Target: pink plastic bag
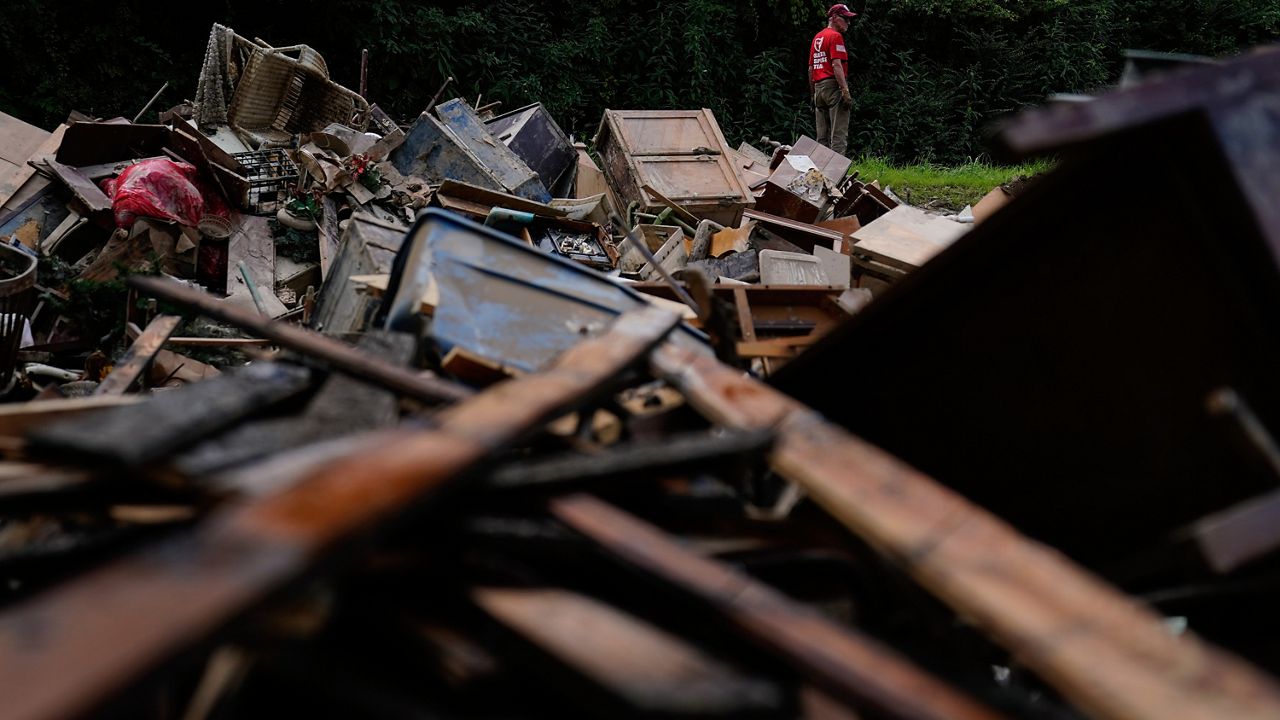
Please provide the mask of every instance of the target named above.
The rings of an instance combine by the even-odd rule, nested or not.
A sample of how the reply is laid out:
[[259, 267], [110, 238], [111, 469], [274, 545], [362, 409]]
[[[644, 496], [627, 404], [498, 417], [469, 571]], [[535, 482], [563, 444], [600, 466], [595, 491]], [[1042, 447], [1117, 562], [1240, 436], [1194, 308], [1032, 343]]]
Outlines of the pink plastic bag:
[[164, 219], [195, 227], [204, 214], [226, 214], [226, 208], [215, 195], [212, 203], [206, 203], [194, 165], [158, 158], [137, 163], [126, 168], [118, 177], [106, 180], [100, 185], [111, 200], [116, 225], [121, 228], [130, 228], [138, 216]]

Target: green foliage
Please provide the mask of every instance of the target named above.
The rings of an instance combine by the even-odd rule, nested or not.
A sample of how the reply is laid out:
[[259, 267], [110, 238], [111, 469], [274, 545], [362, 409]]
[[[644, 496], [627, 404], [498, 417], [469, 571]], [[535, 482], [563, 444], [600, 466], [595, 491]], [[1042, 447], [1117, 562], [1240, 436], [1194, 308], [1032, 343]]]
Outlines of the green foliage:
[[[827, 0], [655, 0], [642, 4], [605, 0], [595, 3], [564, 3], [547, 0], [456, 0], [430, 5], [410, 0], [316, 1], [302, 10], [287, 0], [221, 0], [173, 12], [171, 7], [139, 0], [103, 3], [86, 0], [10, 0], [0, 6], [0, 32], [9, 46], [0, 80], [0, 109], [50, 128], [72, 110], [131, 117], [165, 80], [173, 83], [157, 107], [168, 107], [193, 94], [209, 28], [214, 21], [281, 45], [308, 43], [322, 52], [337, 83], [356, 86], [360, 48], [370, 50], [369, 96], [396, 117], [414, 118], [449, 75], [457, 82], [447, 95], [502, 102], [505, 110], [541, 100], [568, 132], [590, 140], [605, 109], [709, 107], [732, 144], [766, 135], [788, 141], [813, 132], [805, 72], [808, 42], [823, 24]], [[994, 121], [1057, 92], [1088, 92], [1116, 80], [1126, 47], [1227, 56], [1280, 35], [1280, 4], [1270, 0], [863, 0], [850, 3], [860, 13], [847, 36], [852, 59], [855, 106], [851, 126], [852, 151], [907, 161], [958, 163], [983, 153], [985, 132]]]
[[857, 172], [863, 180], [875, 179], [905, 199], [909, 197], [912, 204], [955, 210], [974, 204], [991, 190], [1020, 176], [1032, 176], [1052, 169], [1049, 161], [1040, 161], [1013, 166], [1002, 166], [974, 160], [957, 165], [945, 167], [927, 163], [900, 165], [883, 158], [863, 157], [853, 162], [850, 172]]

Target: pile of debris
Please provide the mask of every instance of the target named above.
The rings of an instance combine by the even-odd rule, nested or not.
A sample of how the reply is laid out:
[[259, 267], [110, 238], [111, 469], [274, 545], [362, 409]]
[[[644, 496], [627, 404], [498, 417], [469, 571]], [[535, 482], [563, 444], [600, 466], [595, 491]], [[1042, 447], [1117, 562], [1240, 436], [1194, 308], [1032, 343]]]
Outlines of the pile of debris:
[[[1278, 457], [1266, 423], [1280, 416], [1272, 375], [1280, 219], [1274, 217], [1276, 134], [1254, 121], [1280, 83], [1280, 61], [1264, 55], [1138, 86], [1092, 104], [1021, 117], [1000, 136], [1011, 154], [1060, 151], [1064, 165], [1010, 199], [997, 188], [968, 224], [904, 204], [813, 139], [729, 148], [710, 110], [606, 111], [590, 153], [537, 104], [507, 113], [452, 98], [403, 125], [329, 77], [323, 58], [307, 46], [276, 48], [215, 25], [194, 102], [160, 113], [159, 125], [76, 116], [50, 134], [5, 116], [0, 181], [0, 382], [0, 698], [0, 716], [35, 720], [103, 715], [212, 718], [308, 713], [366, 717], [1259, 718], [1280, 716], [1268, 613], [1239, 613], [1274, 602]], [[1097, 202], [1094, 164], [1117, 157], [1168, 170], [1143, 191], [1185, 209]]]

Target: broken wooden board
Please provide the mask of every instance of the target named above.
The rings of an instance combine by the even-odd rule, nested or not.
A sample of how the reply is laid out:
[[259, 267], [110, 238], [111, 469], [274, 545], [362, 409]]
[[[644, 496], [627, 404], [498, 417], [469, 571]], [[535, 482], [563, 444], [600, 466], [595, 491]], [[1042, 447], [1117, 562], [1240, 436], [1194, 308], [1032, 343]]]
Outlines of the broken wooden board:
[[27, 161], [50, 137], [51, 133], [0, 111], [0, 179], [9, 177], [25, 166]]
[[289, 311], [275, 295], [275, 244], [267, 218], [238, 213], [231, 218], [233, 228], [228, 247], [227, 289], [229, 295], [224, 302], [233, 306], [258, 311], [257, 306], [239, 268], [239, 263], [244, 262], [250, 277], [255, 284], [267, 317], [275, 318], [285, 314]]
[[[320, 567], [332, 568], [356, 554], [340, 552], [381, 525], [422, 507], [442, 487], [484, 459], [541, 427], [545, 422], [599, 398], [678, 325], [676, 316], [647, 308], [621, 317], [605, 335], [577, 344], [545, 372], [506, 382], [433, 416], [433, 430], [395, 430], [367, 437], [288, 487], [215, 512], [198, 526], [58, 584], [32, 602], [7, 607], [0, 615], [0, 689], [7, 717], [48, 720], [84, 716], [194, 647]], [[218, 378], [167, 394], [174, 395], [214, 384]], [[39, 642], [32, 642], [32, 627], [40, 627]]]
[[226, 304], [211, 296], [176, 282], [154, 277], [132, 276], [127, 282], [142, 293], [192, 308], [211, 318], [240, 327], [311, 358], [321, 360], [333, 369], [424, 402], [455, 401], [469, 397], [473, 392], [463, 386], [433, 378], [426, 378], [334, 339], [297, 326], [264, 318], [257, 312]]
[[160, 315], [154, 319], [120, 359], [114, 370], [95, 388], [94, 395], [115, 395], [124, 394], [145, 371], [166, 340], [174, 333], [182, 322], [182, 317], [174, 315]]
[[713, 608], [718, 617], [791, 665], [813, 683], [856, 707], [870, 707], [891, 717], [943, 720], [995, 719], [999, 715], [977, 704], [870, 638], [788, 598], [781, 593], [717, 561], [692, 553], [656, 528], [592, 496], [576, 495], [551, 501], [552, 515], [601, 546], [606, 553]]
[[331, 266], [338, 251], [341, 235], [338, 225], [337, 210], [337, 205], [330, 195], [326, 194], [321, 201], [322, 214], [317, 229], [320, 263], [321, 285], [328, 280]]
[[881, 263], [907, 271], [916, 269], [968, 232], [969, 226], [905, 205], [900, 205], [852, 234], [855, 254], [864, 254]]
[[145, 403], [115, 408], [38, 428], [29, 434], [31, 453], [65, 461], [122, 468], [139, 468], [164, 458], [185, 446], [254, 414], [268, 410], [274, 405], [296, 397], [311, 388], [311, 373], [306, 368], [274, 363], [257, 363], [175, 390], [155, 394]]
[[632, 716], [652, 717], [685, 716], [711, 717], [778, 716], [785, 702], [785, 694], [774, 682], [747, 674], [662, 629], [587, 596], [561, 589], [526, 589], [480, 588], [471, 591], [471, 598], [486, 613], [546, 654], [552, 662], [532, 663], [528, 669], [554, 684], [561, 666], [586, 680], [604, 695], [597, 706], [594, 693], [573, 693], [584, 711], [596, 710], [606, 716]]
[[67, 186], [77, 199], [81, 201], [90, 213], [111, 211], [113, 201], [91, 180], [76, 168], [62, 164], [50, 157], [46, 162], [57, 178]]
[[[13, 172], [0, 175], [0, 206], [10, 207], [10, 202], [33, 177], [36, 171], [29, 161], [41, 159], [57, 152], [68, 125], [64, 124], [55, 129], [48, 137], [30, 156], [17, 166]], [[45, 181], [36, 180], [37, 184], [41, 184]]]
[[1024, 537], [1004, 522], [930, 478], [828, 422], [800, 403], [715, 361], [663, 345], [653, 356], [653, 372], [684, 391], [692, 405], [714, 422], [739, 429], [776, 428], [781, 434], [769, 464], [781, 475], [801, 486], [812, 499], [959, 614], [1005, 647], [1018, 660], [1091, 716], [1111, 719], [1273, 718], [1280, 716], [1280, 686], [1255, 668], [1190, 634], [1171, 635], [1159, 617], [1056, 552]]
[[80, 414], [137, 403], [143, 398], [134, 396], [103, 396], [49, 400], [36, 400], [24, 403], [12, 403], [0, 405], [0, 437], [23, 437], [27, 432], [51, 423], [72, 418]]

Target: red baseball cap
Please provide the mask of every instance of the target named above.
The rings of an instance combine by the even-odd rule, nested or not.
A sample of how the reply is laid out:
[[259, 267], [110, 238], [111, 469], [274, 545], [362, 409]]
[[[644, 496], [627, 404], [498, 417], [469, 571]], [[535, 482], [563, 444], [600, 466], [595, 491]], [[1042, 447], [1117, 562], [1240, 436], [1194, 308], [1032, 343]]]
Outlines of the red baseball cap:
[[852, 11], [844, 4], [837, 4], [830, 7], [827, 14], [828, 17], [832, 17], [838, 15], [848, 18], [856, 17], [857, 13]]

